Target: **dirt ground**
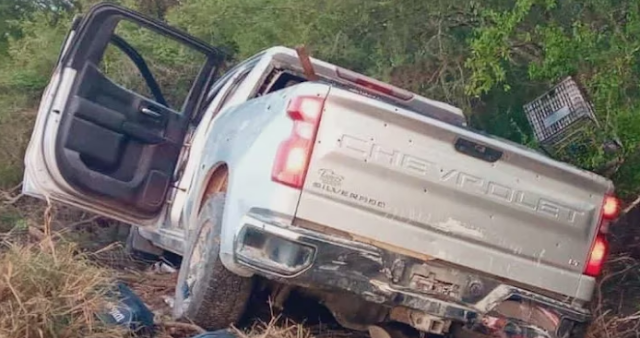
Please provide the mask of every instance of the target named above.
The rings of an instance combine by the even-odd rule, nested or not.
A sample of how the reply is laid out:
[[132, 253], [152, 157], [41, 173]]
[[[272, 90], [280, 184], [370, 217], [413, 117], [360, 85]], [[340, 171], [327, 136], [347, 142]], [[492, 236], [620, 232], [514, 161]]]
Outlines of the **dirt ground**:
[[[160, 262], [144, 262], [130, 256], [125, 249], [125, 243], [129, 230], [128, 225], [63, 206], [48, 206], [42, 201], [28, 197], [14, 198], [19, 195], [17, 190], [0, 195], [0, 241], [33, 243], [43, 239], [47, 231], [77, 244], [91, 261], [113, 274], [116, 280], [124, 282], [128, 286], [139, 296], [154, 314], [157, 327], [155, 338], [187, 338], [203, 332], [201, 328], [191, 324], [175, 322], [171, 317], [170, 303], [173, 298], [177, 275], [176, 271], [170, 273], [171, 259]], [[342, 337], [365, 338], [368, 334], [346, 330], [340, 327], [327, 310], [312, 299], [307, 299], [295, 293], [285, 305], [283, 311], [277, 311], [270, 306], [268, 290], [258, 290], [252, 298], [247, 316], [238, 327], [237, 335], [249, 337], [273, 338]]]
[[[41, 236], [48, 231], [57, 233], [78, 244], [83, 252], [88, 253], [91, 260], [113, 272], [117, 279], [126, 283], [145, 303], [154, 312], [159, 329], [156, 338], [179, 338], [192, 337], [203, 330], [189, 323], [177, 323], [171, 319], [170, 303], [173, 296], [177, 273], [170, 273], [154, 264], [138, 261], [127, 255], [123, 245], [129, 230], [128, 225], [63, 207], [47, 207], [45, 203], [28, 197], [13, 200], [17, 193], [11, 192], [0, 196], [0, 224], [0, 238], [31, 238]], [[640, 329], [640, 254], [640, 208], [632, 210], [610, 227], [612, 251], [593, 303], [594, 321], [587, 338], [615, 338], [638, 337]], [[281, 335], [295, 334], [290, 338], [321, 337], [368, 337], [367, 334], [342, 329], [333, 319], [329, 312], [312, 299], [294, 296], [286, 303], [282, 314], [269, 307], [269, 293], [257, 292], [250, 303], [248, 315], [238, 331], [264, 337], [284, 337], [270, 335], [276, 332]]]

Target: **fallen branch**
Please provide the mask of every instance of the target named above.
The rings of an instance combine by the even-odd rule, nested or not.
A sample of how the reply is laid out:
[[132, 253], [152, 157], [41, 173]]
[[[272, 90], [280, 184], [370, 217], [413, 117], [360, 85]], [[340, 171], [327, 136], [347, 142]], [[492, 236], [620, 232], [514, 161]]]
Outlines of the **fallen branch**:
[[122, 244], [119, 242], [114, 242], [92, 253], [92, 255], [99, 255], [105, 252], [111, 251], [118, 248], [122, 247]]
[[9, 193], [15, 193], [22, 188], [22, 182], [18, 184], [17, 185], [10, 189], [9, 188]]
[[4, 204], [7, 205], [12, 205], [19, 201], [24, 195], [23, 194], [19, 194], [19, 195], [13, 197], [9, 197], [7, 193], [4, 198], [5, 199]]
[[24, 196], [22, 193], [18, 193], [20, 194], [14, 196], [21, 188], [22, 187], [22, 183], [21, 183], [6, 191], [0, 191], [0, 195], [3, 201], [3, 204], [8, 205], [12, 205], [14, 204]]
[[69, 228], [73, 228], [83, 224], [91, 223], [95, 221], [101, 217], [102, 216], [96, 215], [94, 215], [94, 216], [72, 223], [68, 225]]
[[[117, 277], [117, 279], [123, 282], [134, 285], [140, 284], [146, 287], [159, 288], [166, 289], [173, 286], [171, 284], [167, 284], [167, 278], [164, 279], [156, 277], [152, 277], [143, 275], [126, 275], [122, 274]], [[168, 274], [164, 276], [172, 276]]]
[[632, 210], [639, 204], [640, 204], [640, 196], [639, 196], [623, 210], [620, 215], [621, 217], [623, 216]]
[[207, 331], [201, 327], [195, 324], [178, 322], [163, 322], [159, 323], [166, 328], [172, 328], [185, 329], [197, 332], [199, 334], [206, 333]]

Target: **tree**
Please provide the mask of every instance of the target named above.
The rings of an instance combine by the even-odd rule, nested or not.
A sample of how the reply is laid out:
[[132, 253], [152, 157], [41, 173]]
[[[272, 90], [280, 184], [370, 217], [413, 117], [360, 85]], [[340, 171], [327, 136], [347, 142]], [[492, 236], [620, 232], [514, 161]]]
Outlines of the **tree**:
[[[636, 1], [622, 2], [614, 0], [568, 0], [564, 1], [542, 0], [517, 0], [511, 9], [500, 11], [484, 10], [482, 23], [476, 30], [476, 34], [470, 43], [471, 57], [466, 63], [471, 72], [471, 80], [467, 89], [472, 95], [496, 98], [506, 91], [512, 97], [517, 97], [521, 105], [544, 91], [540, 85], [547, 89], [562, 78], [569, 75], [576, 77], [584, 86], [593, 103], [602, 128], [590, 136], [600, 141], [617, 137], [622, 141], [624, 149], [621, 155], [625, 160], [622, 169], [612, 176], [623, 196], [630, 196], [640, 192], [640, 160], [635, 160], [640, 144], [640, 96], [637, 89], [640, 76], [640, 3]], [[598, 146], [566, 160], [585, 169], [595, 170], [604, 166], [612, 157]], [[491, 114], [480, 119], [502, 120], [498, 114]], [[509, 132], [489, 127], [489, 131], [501, 135]]]
[[22, 30], [20, 26], [20, 22], [31, 19], [35, 13], [47, 13], [47, 20], [57, 21], [61, 15], [75, 8], [76, 4], [75, 0], [3, 0], [0, 4], [0, 53], [6, 53], [9, 39], [19, 39], [22, 35]]

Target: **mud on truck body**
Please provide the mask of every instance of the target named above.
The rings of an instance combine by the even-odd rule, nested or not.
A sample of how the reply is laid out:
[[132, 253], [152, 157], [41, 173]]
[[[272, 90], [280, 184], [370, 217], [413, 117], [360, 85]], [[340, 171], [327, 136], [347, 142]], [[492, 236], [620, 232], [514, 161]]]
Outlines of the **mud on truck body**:
[[[259, 53], [218, 77], [216, 72], [225, 60], [222, 52], [174, 28], [113, 4], [98, 4], [73, 25], [42, 101], [26, 156], [25, 193], [67, 204], [132, 224], [131, 248], [149, 253], [172, 252], [182, 256], [173, 315], [212, 329], [224, 327], [241, 319], [255, 283], [266, 280], [280, 286], [275, 299], [282, 299], [293, 286], [317, 297], [345, 327], [364, 330], [391, 322], [405, 323], [422, 332], [447, 336], [486, 335], [497, 329], [513, 337], [576, 337], [590, 318], [588, 306], [607, 251], [606, 227], [618, 210], [610, 180], [551, 159], [522, 146], [468, 129], [461, 110], [319, 60], [311, 59], [315, 79], [309, 81], [308, 70], [294, 50], [278, 46]], [[142, 55], [113, 31], [123, 21], [169, 38], [205, 57], [182, 104], [170, 108]], [[114, 83], [101, 71], [100, 62], [109, 44], [115, 45], [135, 63], [151, 93], [144, 95]]]

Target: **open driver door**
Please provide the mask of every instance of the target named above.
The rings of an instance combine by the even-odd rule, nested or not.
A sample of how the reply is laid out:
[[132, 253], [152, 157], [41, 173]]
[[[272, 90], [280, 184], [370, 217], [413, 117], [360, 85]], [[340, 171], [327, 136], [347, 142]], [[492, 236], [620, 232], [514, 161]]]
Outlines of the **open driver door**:
[[[116, 5], [104, 3], [95, 6], [83, 17], [75, 22], [64, 44], [59, 61], [41, 101], [34, 130], [25, 157], [24, 193], [53, 200], [136, 225], [148, 225], [156, 223], [163, 212], [168, 193], [175, 179], [174, 174], [192, 118], [201, 107], [205, 95], [215, 78], [216, 70], [224, 56], [216, 49], [170, 26]], [[167, 53], [180, 58], [180, 65], [171, 64], [163, 66]]]

